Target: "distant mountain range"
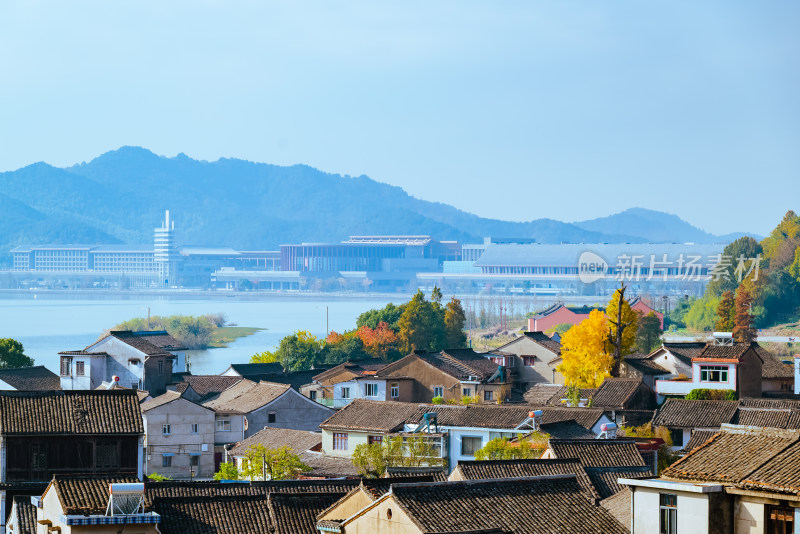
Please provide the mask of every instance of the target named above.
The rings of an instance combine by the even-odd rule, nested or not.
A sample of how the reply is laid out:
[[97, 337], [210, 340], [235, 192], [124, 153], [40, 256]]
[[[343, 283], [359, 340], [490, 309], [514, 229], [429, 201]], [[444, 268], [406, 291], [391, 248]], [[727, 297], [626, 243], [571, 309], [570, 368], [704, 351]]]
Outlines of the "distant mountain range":
[[603, 218], [571, 223], [548, 219], [513, 222], [478, 217], [443, 203], [425, 201], [412, 197], [400, 188], [375, 181], [365, 176], [353, 177], [330, 174], [301, 164], [288, 167], [225, 158], [214, 162], [197, 161], [182, 154], [170, 159], [138, 147], [123, 147], [85, 163], [61, 169], [42, 162], [0, 174], [0, 262], [9, 263], [8, 250], [19, 244], [111, 243], [152, 243], [152, 229], [162, 221], [164, 210], [171, 209], [181, 244], [225, 245], [244, 250], [275, 250], [280, 244], [304, 242], [340, 242], [350, 235], [421, 234], [467, 242], [481, 242], [484, 236], [535, 238], [540, 243], [727, 242], [743, 234], [713, 236], [670, 214], [637, 208]]

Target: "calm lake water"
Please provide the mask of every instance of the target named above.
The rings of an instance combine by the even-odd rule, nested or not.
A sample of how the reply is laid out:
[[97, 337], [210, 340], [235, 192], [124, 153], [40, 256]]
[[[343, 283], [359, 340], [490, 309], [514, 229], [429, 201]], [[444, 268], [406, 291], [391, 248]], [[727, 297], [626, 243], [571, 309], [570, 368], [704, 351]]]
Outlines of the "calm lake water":
[[267, 296], [257, 299], [207, 295], [197, 296], [173, 295], [145, 296], [42, 294], [0, 294], [0, 338], [11, 337], [23, 343], [26, 354], [34, 358], [37, 365], [44, 365], [54, 372], [59, 373], [59, 351], [81, 349], [94, 342], [104, 330], [132, 317], [146, 317], [149, 306], [151, 315], [225, 313], [230, 322], [243, 326], [264, 328], [253, 335], [242, 338], [224, 348], [193, 352], [191, 359], [192, 373], [197, 374], [217, 374], [223, 371], [232, 363], [246, 363], [254, 353], [274, 349], [283, 337], [297, 330], [308, 330], [318, 336], [324, 336], [326, 329], [326, 307], [328, 308], [329, 328], [338, 332], [354, 328], [357, 315], [369, 309], [382, 307], [389, 302], [399, 304], [409, 299], [405, 296], [364, 298], [336, 297], [293, 297]]

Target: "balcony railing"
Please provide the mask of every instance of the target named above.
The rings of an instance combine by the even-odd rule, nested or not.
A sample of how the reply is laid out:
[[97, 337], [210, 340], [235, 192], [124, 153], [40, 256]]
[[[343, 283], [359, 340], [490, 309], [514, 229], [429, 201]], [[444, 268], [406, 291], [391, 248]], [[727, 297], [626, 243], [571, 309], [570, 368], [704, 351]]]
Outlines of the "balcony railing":
[[341, 408], [347, 405], [354, 400], [351, 398], [340, 398], [336, 399], [330, 398], [317, 398], [316, 402], [330, 408]]

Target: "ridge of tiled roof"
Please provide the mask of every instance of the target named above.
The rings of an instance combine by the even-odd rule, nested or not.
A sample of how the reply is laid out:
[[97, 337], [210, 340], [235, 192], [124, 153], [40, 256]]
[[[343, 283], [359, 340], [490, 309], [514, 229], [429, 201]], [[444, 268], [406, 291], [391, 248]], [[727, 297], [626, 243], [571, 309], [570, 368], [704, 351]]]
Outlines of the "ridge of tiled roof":
[[267, 427], [239, 442], [227, 453], [234, 456], [243, 455], [249, 447], [260, 444], [265, 446], [268, 449], [276, 449], [287, 446], [299, 453], [310, 450], [322, 444], [322, 433], [300, 430]]
[[[725, 424], [715, 436], [664, 470], [661, 477], [671, 480], [686, 480], [704, 482], [715, 482], [735, 485], [752, 477], [758, 477], [758, 484], [771, 484], [767, 477], [771, 475], [784, 478], [783, 482], [800, 486], [800, 472], [795, 467], [800, 464], [800, 448], [796, 448], [800, 435], [800, 431], [738, 426]], [[789, 456], [784, 464], [769, 468], [785, 450]]]
[[778, 492], [783, 493], [800, 494], [800, 442], [796, 442], [773, 457], [753, 472], [747, 475], [740, 485], [746, 489]]
[[88, 390], [60, 391], [25, 392], [15, 391], [0, 391], [0, 434], [140, 434], [144, 432], [143, 423], [136, 390]]
[[534, 477], [539, 476], [574, 474], [582, 488], [594, 498], [600, 500], [601, 496], [593, 484], [586, 471], [579, 460], [575, 458], [567, 458], [563, 459], [523, 459], [476, 461], [459, 461], [455, 468], [465, 480], [481, 480]]
[[[785, 379], [790, 380], [794, 378], [794, 365], [793, 361], [787, 363], [780, 357], [768, 351], [756, 343], [755, 345], [756, 352], [761, 356], [763, 362], [762, 369], [762, 378], [767, 379]], [[787, 357], [786, 360], [794, 360]]]
[[522, 405], [506, 405], [472, 404], [470, 405], [419, 405], [417, 411], [406, 419], [404, 423], [413, 424], [419, 423], [425, 412], [437, 412], [437, 422], [439, 426], [511, 429], [515, 428], [529, 418], [530, 407]]
[[562, 385], [545, 383], [536, 383], [524, 393], [523, 398], [528, 404], [540, 406], [543, 405], [550, 405], [554, 398], [559, 401], [563, 398], [568, 388]]
[[217, 412], [242, 413], [248, 413], [267, 405], [291, 389], [290, 385], [265, 382], [256, 383], [245, 379], [216, 395], [209, 400], [205, 401], [202, 405]]
[[542, 422], [539, 429], [553, 438], [562, 439], [592, 439], [596, 437], [594, 432], [573, 420], [568, 420], [549, 423]]
[[49, 391], [61, 389], [59, 376], [54, 373], [43, 366], [33, 366], [29, 367], [0, 369], [0, 379], [12, 387], [19, 391]]
[[647, 465], [633, 440], [619, 439], [598, 439], [570, 440], [550, 439], [548, 443], [548, 449], [553, 452], [556, 458], [578, 458], [585, 468], [596, 467], [641, 467]]
[[545, 477], [435, 483], [394, 484], [390, 495], [411, 519], [421, 531], [434, 533], [497, 532], [513, 532], [517, 534], [533, 534], [559, 532], [582, 532], [588, 534], [622, 534], [628, 531], [604, 509], [595, 506], [578, 482], [576, 475], [558, 475]]
[[233, 364], [230, 365], [230, 369], [232, 369], [238, 373], [243, 377], [247, 378], [252, 375], [266, 374], [283, 372], [283, 368], [281, 364], [276, 362], [270, 363], [255, 363]]
[[726, 423], [730, 423], [736, 414], [740, 401], [718, 400], [701, 400], [667, 399], [665, 403], [659, 408], [653, 420], [655, 426], [690, 428], [715, 429]]
[[375, 478], [369, 479], [365, 478], [361, 480], [361, 486], [371, 496], [373, 500], [376, 500], [388, 492], [392, 484], [401, 483], [435, 482], [436, 477], [432, 474], [426, 475], [412, 475], [401, 477], [391, 477]]
[[389, 466], [383, 476], [386, 478], [403, 478], [419, 476], [421, 475], [432, 476], [435, 481], [446, 481], [447, 477], [446, 466], [421, 466], [419, 467]]
[[557, 355], [560, 355], [561, 351], [561, 343], [548, 336], [543, 332], [534, 332], [526, 331], [522, 334], [527, 338], [533, 341]]
[[552, 424], [570, 421], [574, 421], [588, 430], [591, 430], [597, 423], [603, 415], [603, 409], [599, 408], [571, 407], [546, 407], [541, 408], [543, 412], [542, 420], [542, 424]]
[[264, 496], [270, 493], [337, 493], [344, 495], [359, 484], [359, 479], [334, 479], [332, 480], [294, 480], [224, 483], [217, 481], [165, 481], [161, 482], [147, 481], [145, 486], [147, 499], [153, 500], [159, 498], [194, 498], [199, 497], [218, 498], [228, 496], [232, 497], [249, 495]]
[[450, 349], [437, 353], [430, 353], [418, 354], [419, 357], [448, 374], [459, 380], [465, 380], [472, 376], [477, 377], [479, 381], [484, 381], [492, 377], [499, 370], [499, 365], [482, 355], [471, 349]]
[[787, 410], [800, 410], [800, 399], [761, 398], [752, 398], [746, 397], [739, 400], [740, 408], [747, 409], [753, 408], [762, 409]]
[[348, 371], [357, 377], [372, 375], [389, 365], [381, 359], [373, 359], [371, 360], [361, 360], [350, 362], [344, 362], [334, 367], [323, 371], [311, 378], [315, 382], [325, 381], [329, 377], [331, 377], [342, 371]]
[[309, 477], [321, 477], [332, 478], [353, 477], [358, 475], [357, 470], [349, 457], [337, 457], [325, 455], [320, 452], [306, 450], [299, 454], [301, 461], [313, 469], [304, 474]]

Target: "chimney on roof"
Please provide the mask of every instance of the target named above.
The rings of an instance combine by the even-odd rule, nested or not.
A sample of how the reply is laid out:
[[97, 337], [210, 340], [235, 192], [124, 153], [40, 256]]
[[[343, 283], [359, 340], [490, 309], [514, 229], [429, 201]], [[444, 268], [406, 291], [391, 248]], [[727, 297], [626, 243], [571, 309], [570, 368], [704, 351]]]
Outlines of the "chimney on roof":
[[800, 354], [796, 354], [794, 358], [794, 391], [795, 395], [800, 395]]

